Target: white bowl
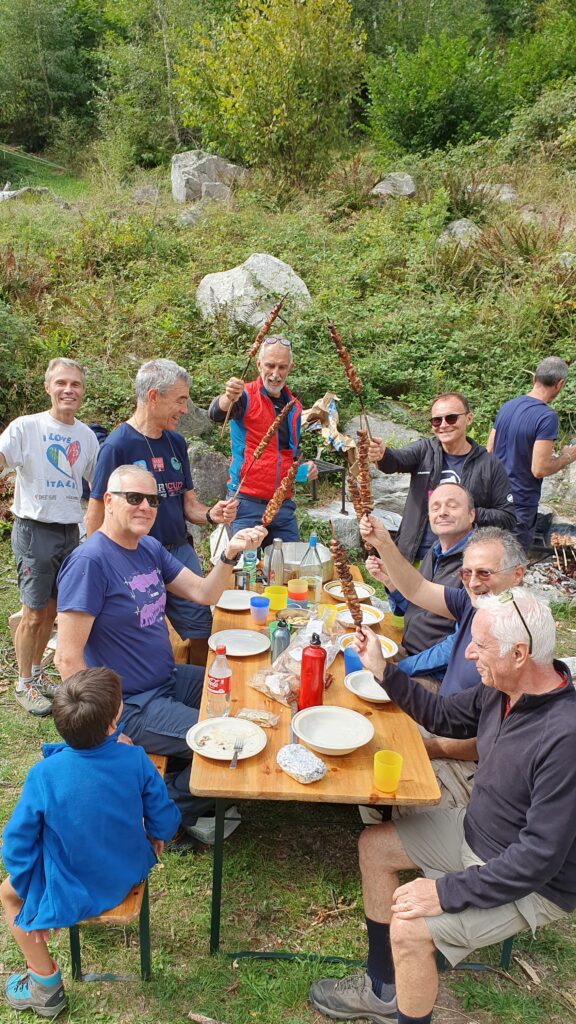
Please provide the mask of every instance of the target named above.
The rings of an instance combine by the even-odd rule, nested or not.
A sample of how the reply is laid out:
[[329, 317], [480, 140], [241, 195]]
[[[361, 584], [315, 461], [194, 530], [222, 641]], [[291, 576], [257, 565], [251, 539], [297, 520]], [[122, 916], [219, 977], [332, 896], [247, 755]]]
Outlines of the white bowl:
[[295, 735], [309, 747], [322, 754], [338, 756], [348, 754], [368, 743], [374, 737], [374, 727], [364, 716], [352, 710], [335, 706], [316, 706], [299, 711], [294, 717], [291, 724]]
[[346, 675], [344, 681], [345, 687], [358, 697], [369, 702], [376, 703], [390, 702], [390, 698], [386, 692], [376, 681], [373, 673], [368, 670], [359, 670]]
[[[384, 658], [389, 658], [394, 656], [398, 651], [398, 645], [391, 639], [380, 634], [378, 638], [380, 641]], [[343, 653], [347, 647], [352, 643], [355, 637], [355, 633], [348, 633], [341, 636], [339, 642], [340, 649]]]

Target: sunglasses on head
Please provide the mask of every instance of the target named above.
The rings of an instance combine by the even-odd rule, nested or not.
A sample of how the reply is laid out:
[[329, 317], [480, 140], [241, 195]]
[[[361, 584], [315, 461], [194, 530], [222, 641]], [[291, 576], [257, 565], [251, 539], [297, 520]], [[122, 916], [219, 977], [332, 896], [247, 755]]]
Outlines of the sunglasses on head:
[[530, 630], [511, 591], [510, 590], [502, 592], [498, 597], [499, 602], [503, 604], [510, 602], [512, 603], [525, 629], [529, 639], [529, 655], [532, 655], [533, 645], [533, 638]]
[[433, 428], [439, 428], [441, 425], [444, 420], [448, 425], [455, 425], [459, 417], [468, 415], [464, 412], [462, 413], [452, 413], [441, 416], [432, 416], [429, 418], [429, 422]]
[[517, 567], [518, 566], [511, 566], [504, 569], [497, 570], [485, 569], [481, 568], [477, 569], [461, 568], [458, 571], [460, 577], [463, 582], [469, 582], [474, 574], [480, 581], [489, 582], [492, 576], [503, 572], [507, 572]]
[[138, 506], [142, 504], [144, 500], [147, 500], [149, 506], [155, 509], [159, 507], [162, 499], [160, 495], [156, 494], [133, 491], [116, 491], [111, 493], [114, 495], [124, 497], [127, 503], [132, 506]]

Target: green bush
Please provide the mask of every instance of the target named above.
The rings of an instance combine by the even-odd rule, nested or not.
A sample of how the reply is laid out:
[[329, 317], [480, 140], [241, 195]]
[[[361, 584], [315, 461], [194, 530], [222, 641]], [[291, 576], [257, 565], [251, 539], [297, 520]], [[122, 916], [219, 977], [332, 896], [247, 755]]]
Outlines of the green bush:
[[502, 141], [500, 149], [506, 159], [514, 159], [544, 143], [548, 153], [557, 146], [563, 133], [576, 117], [576, 79], [571, 79], [565, 83], [545, 88], [535, 102], [520, 109], [513, 117], [509, 131]]
[[368, 117], [371, 138], [380, 151], [387, 152], [395, 144], [409, 151], [424, 151], [471, 139], [476, 135], [493, 133], [495, 125], [496, 97], [495, 65], [493, 56], [486, 50], [472, 51], [470, 41], [462, 37], [452, 39], [444, 35], [437, 40], [427, 37], [413, 54], [398, 48], [387, 60], [373, 61], [368, 78], [370, 101]]
[[272, 166], [295, 180], [318, 178], [325, 168], [334, 147], [345, 144], [352, 102], [358, 94], [363, 63], [362, 32], [352, 21], [349, 0], [309, 0], [305, 3], [289, 0], [239, 0], [237, 18], [225, 18], [210, 34], [199, 30], [195, 40], [184, 47], [177, 72], [178, 92], [184, 124], [201, 138], [204, 147], [220, 149], [230, 157], [247, 163]]
[[499, 101], [503, 114], [510, 116], [515, 108], [534, 102], [546, 85], [576, 74], [576, 14], [560, 11], [543, 22], [537, 31], [510, 40], [504, 53], [498, 83]]
[[37, 334], [31, 318], [14, 312], [0, 300], [0, 380], [3, 384], [0, 388], [0, 424], [6, 424], [15, 417], [30, 411], [30, 404], [41, 399], [44, 369], [42, 362], [45, 351]]

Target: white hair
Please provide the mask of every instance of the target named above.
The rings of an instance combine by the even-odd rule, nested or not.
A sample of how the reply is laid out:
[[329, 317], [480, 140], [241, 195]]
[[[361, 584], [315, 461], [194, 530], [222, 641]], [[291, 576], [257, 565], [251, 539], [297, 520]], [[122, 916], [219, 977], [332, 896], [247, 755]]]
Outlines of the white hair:
[[125, 464], [114, 469], [109, 478], [106, 489], [109, 492], [124, 490], [124, 479], [132, 477], [146, 475], [154, 483], [154, 492], [157, 492], [157, 484], [154, 476], [146, 469], [133, 464]]
[[[508, 654], [515, 644], [529, 642], [528, 629], [532, 638], [532, 650], [531, 657], [534, 663], [543, 665], [550, 664], [553, 658], [556, 641], [555, 621], [549, 608], [526, 589], [513, 588], [499, 595], [486, 594], [478, 598], [476, 607], [486, 613], [490, 621], [490, 633], [500, 643], [500, 655]], [[507, 595], [512, 595], [514, 600], [506, 599]]]
[[186, 387], [190, 387], [190, 377], [186, 370], [173, 361], [165, 358], [160, 358], [144, 363], [138, 370], [135, 381], [135, 390], [137, 399], [142, 402], [146, 401], [148, 393], [151, 389], [156, 389], [160, 394], [164, 394], [180, 381], [184, 383]]
[[265, 337], [261, 344], [258, 354], [258, 358], [262, 358], [266, 348], [272, 345], [279, 344], [283, 346], [291, 357], [292, 355], [292, 348], [290, 340], [281, 335], [270, 335]]

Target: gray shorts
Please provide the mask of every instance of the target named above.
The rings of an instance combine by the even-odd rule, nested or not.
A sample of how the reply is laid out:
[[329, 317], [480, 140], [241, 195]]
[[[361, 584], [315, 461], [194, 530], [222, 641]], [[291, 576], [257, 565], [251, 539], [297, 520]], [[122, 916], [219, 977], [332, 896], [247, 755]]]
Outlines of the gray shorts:
[[43, 609], [56, 594], [56, 578], [61, 565], [66, 556], [79, 545], [79, 524], [54, 524], [25, 519], [15, 518], [11, 536], [11, 544], [16, 562], [19, 592], [22, 604], [31, 609]]
[[[514, 902], [490, 909], [468, 908], [460, 913], [445, 913], [425, 920], [435, 946], [453, 966], [477, 949], [499, 943], [528, 928], [534, 933], [537, 927], [567, 917], [566, 912], [542, 896], [533, 893]], [[471, 866], [485, 863], [469, 847], [464, 837], [465, 806], [437, 810], [398, 820], [394, 823], [405, 851], [414, 863], [420, 867], [427, 878], [438, 879], [447, 873], [461, 871]]]

